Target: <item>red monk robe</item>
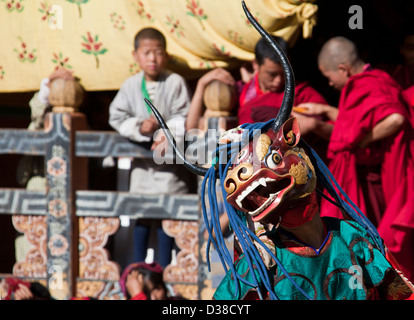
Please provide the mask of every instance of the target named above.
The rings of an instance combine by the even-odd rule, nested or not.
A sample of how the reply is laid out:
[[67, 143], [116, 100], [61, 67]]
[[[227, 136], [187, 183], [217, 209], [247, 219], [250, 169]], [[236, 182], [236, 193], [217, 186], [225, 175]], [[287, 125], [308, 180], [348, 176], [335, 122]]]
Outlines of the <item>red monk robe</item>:
[[[258, 79], [258, 73], [248, 84], [246, 84], [243, 88], [240, 95], [239, 102], [238, 118], [239, 124], [248, 123], [265, 122], [276, 117], [282, 103], [284, 92], [269, 92], [265, 93], [260, 89]], [[302, 82], [298, 82], [295, 86], [295, 90], [294, 105], [298, 105], [302, 103], [311, 102], [316, 103], [327, 104], [326, 99], [306, 82]], [[316, 151], [322, 159], [325, 159], [327, 143], [317, 136], [317, 134], [309, 133], [303, 136], [305, 137], [307, 143], [311, 145]]]
[[[282, 103], [284, 92], [271, 92], [265, 93], [260, 89], [258, 79], [258, 73], [248, 84], [243, 87], [240, 95], [239, 102], [238, 118], [239, 124], [261, 122], [268, 121], [276, 116]], [[299, 105], [300, 103], [311, 102], [327, 104], [327, 103], [323, 96], [314, 89], [306, 82], [298, 82], [295, 87], [295, 96], [294, 105]]]
[[[352, 76], [342, 90], [339, 103], [339, 112], [328, 148], [329, 168], [339, 184], [352, 200], [367, 216], [377, 227], [387, 246], [402, 267], [408, 277], [412, 280], [414, 276], [414, 252], [412, 248], [412, 234], [414, 226], [414, 207], [413, 203], [414, 181], [414, 158], [413, 132], [406, 106], [402, 97], [400, 86], [384, 71], [371, 69], [368, 65], [362, 73]], [[357, 145], [367, 133], [379, 122], [393, 113], [403, 114], [407, 119], [403, 127], [392, 136], [370, 144], [367, 148], [361, 149]], [[343, 217], [340, 211], [334, 206], [323, 199], [321, 205], [321, 216]], [[401, 248], [410, 248], [402, 255]], [[397, 229], [399, 233], [396, 238]]]
[[414, 127], [414, 84], [406, 89], [403, 90], [402, 93], [408, 107], [408, 109], [413, 127]]

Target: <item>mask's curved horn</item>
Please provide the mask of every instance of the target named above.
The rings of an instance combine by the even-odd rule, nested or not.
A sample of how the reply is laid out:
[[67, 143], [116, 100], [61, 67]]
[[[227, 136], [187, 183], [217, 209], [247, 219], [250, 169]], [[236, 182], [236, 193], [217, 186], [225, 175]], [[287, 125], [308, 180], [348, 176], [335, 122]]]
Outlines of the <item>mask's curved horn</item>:
[[179, 158], [183, 161], [184, 166], [193, 173], [198, 175], [205, 176], [205, 175], [208, 170], [207, 168], [200, 167], [189, 162], [188, 161], [179, 147], [178, 147], [174, 137], [173, 136], [165, 121], [161, 115], [155, 107], [149, 100], [145, 98], [144, 100], [151, 109], [159, 123], [164, 132], [167, 139], [169, 143], [173, 146], [174, 150]]
[[279, 111], [272, 126], [273, 131], [277, 132], [283, 124], [289, 117], [292, 111], [294, 99], [295, 83], [293, 71], [288, 59], [286, 55], [276, 42], [263, 28], [254, 18], [248, 10], [244, 1], [242, 1], [243, 9], [247, 17], [250, 22], [264, 39], [268, 42], [271, 47], [276, 51], [279, 56], [282, 67], [284, 71], [285, 77], [285, 85], [283, 101]]

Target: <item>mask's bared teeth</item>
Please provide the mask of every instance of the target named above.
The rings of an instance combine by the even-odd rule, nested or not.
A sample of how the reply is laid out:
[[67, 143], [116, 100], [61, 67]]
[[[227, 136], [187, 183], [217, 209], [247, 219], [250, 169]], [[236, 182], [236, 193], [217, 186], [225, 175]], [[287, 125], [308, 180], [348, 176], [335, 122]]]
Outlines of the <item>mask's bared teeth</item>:
[[239, 207], [239, 208], [243, 208], [241, 201], [239, 199], [240, 195], [236, 200], [236, 202]]
[[265, 178], [261, 178], [258, 182], [260, 182], [258, 183], [264, 187], [268, 186], [267, 185], [266, 180]]
[[250, 215], [255, 216], [259, 214], [265, 210], [277, 197], [279, 195], [280, 191], [279, 192], [272, 194], [270, 194], [268, 199], [267, 199], [265, 203], [261, 204], [263, 205], [259, 207], [259, 208], [254, 211], [249, 212]]

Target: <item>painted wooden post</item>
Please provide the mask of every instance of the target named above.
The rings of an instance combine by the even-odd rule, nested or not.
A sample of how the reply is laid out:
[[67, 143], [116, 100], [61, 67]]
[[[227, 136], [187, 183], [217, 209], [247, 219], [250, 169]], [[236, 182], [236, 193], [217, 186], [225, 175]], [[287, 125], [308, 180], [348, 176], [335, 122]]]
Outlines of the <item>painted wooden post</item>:
[[[13, 224], [17, 231], [24, 234], [31, 245], [23, 260], [16, 262], [13, 268], [13, 276], [39, 282], [47, 286], [56, 300], [65, 300], [77, 295], [94, 297], [100, 299], [118, 299], [123, 297], [119, 284], [120, 271], [104, 250], [107, 237], [118, 230], [120, 215], [128, 215], [131, 219], [148, 218], [171, 220], [164, 228], [170, 234], [175, 237], [181, 250], [181, 254], [177, 256], [177, 266], [170, 266], [168, 273], [168, 284], [173, 285], [179, 294], [192, 299], [197, 296], [196, 282], [197, 250], [197, 240], [194, 236], [199, 214], [199, 196], [195, 194], [163, 195], [149, 195], [124, 192], [87, 190], [87, 158], [94, 157], [102, 158], [110, 155], [114, 157], [132, 157], [141, 158], [152, 157], [152, 152], [114, 132], [96, 132], [86, 130], [86, 119], [82, 114], [54, 113], [47, 116], [44, 131], [31, 131], [19, 129], [0, 129], [0, 154], [20, 154], [44, 156], [47, 185], [46, 192], [21, 189], [0, 189], [0, 214], [12, 215]], [[0, 274], [0, 295], [2, 294], [1, 279], [11, 275]]]
[[50, 143], [46, 144], [45, 157], [45, 164], [47, 180], [46, 212], [47, 218], [47, 240], [46, 244], [47, 262], [47, 286], [52, 295], [58, 299], [68, 299], [76, 295], [76, 280], [79, 272], [78, 259], [78, 220], [76, 216], [75, 195], [76, 189], [87, 187], [87, 159], [75, 157], [75, 132], [86, 128], [86, 119], [84, 115], [79, 113], [50, 113], [45, 124], [45, 132], [50, 138]]

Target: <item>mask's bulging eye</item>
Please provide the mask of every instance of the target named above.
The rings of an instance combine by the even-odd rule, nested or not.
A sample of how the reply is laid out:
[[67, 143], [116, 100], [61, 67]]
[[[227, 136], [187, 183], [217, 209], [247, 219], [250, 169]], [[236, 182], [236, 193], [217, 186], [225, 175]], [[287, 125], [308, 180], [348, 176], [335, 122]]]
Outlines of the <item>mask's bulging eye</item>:
[[272, 160], [277, 166], [281, 161], [281, 156], [276, 152], [275, 153], [274, 152], [272, 156]]
[[280, 154], [275, 150], [274, 150], [266, 157], [265, 162], [266, 166], [272, 169], [276, 168], [282, 161], [282, 158]]

